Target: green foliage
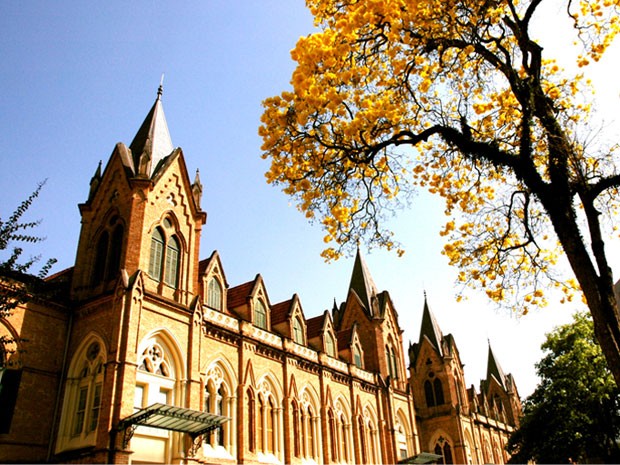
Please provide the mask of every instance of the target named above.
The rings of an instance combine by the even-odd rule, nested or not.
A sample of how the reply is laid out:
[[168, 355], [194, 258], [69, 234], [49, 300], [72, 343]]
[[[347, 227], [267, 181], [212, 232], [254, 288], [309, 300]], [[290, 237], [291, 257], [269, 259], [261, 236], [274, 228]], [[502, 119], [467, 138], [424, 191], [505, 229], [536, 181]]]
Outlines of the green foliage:
[[541, 347], [547, 354], [536, 364], [537, 372], [541, 380], [535, 391], [524, 403], [524, 413], [520, 427], [511, 437], [507, 447], [512, 456], [512, 463], [525, 463], [530, 460], [540, 463], [596, 462], [619, 463], [620, 451], [617, 441], [620, 435], [620, 393], [595, 337], [591, 316], [585, 312], [575, 314], [573, 323], [559, 327], [549, 335]]
[[[0, 258], [0, 317], [8, 317], [13, 309], [30, 298], [32, 287], [37, 280], [29, 274], [34, 265], [40, 260], [40, 256], [31, 257], [23, 262], [19, 261], [23, 253], [23, 248], [19, 245], [39, 243], [45, 239], [30, 232], [39, 225], [40, 221], [21, 222], [21, 219], [33, 202], [38, 196], [46, 181], [40, 183], [28, 198], [24, 200], [6, 220], [0, 217], [0, 252], [8, 251], [9, 256], [5, 259]], [[37, 273], [36, 278], [43, 279], [49, 272], [56, 260], [49, 258]], [[1, 340], [2, 346], [6, 344], [6, 340]]]

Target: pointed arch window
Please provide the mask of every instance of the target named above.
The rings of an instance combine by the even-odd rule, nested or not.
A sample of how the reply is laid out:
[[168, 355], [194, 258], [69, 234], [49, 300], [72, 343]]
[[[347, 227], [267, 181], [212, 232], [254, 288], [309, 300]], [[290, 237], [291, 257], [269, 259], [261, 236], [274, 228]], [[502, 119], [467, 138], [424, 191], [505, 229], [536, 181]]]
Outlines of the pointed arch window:
[[328, 424], [330, 445], [331, 457], [331, 461], [334, 462], [338, 460], [337, 432], [336, 428], [336, 424], [333, 411], [332, 409], [329, 409], [328, 414]]
[[222, 311], [223, 303], [222, 287], [220, 284], [218, 278], [212, 277], [209, 281], [208, 287], [207, 306], [216, 310]]
[[267, 324], [267, 314], [265, 306], [261, 300], [257, 300], [255, 306], [254, 313], [254, 317], [255, 325], [260, 328], [266, 330], [268, 329]]
[[[151, 236], [151, 241], [149, 267], [149, 274], [155, 281], [160, 282], [163, 280], [164, 284], [174, 288], [178, 288], [181, 254], [181, 247], [179, 239], [174, 234], [167, 237], [164, 231], [161, 227], [156, 227]], [[164, 223], [168, 228], [172, 228], [172, 224], [170, 220], [166, 219]]]
[[257, 432], [256, 413], [256, 405], [254, 393], [250, 388], [247, 391], [248, 403], [247, 401], [248, 415], [247, 429], [248, 435], [248, 449], [252, 452], [256, 452], [256, 439], [258, 431]]
[[325, 335], [325, 352], [330, 356], [335, 358], [336, 356], [335, 342], [333, 336], [330, 332], [326, 332]]
[[442, 382], [437, 378], [433, 380], [427, 379], [424, 384], [424, 389], [427, 407], [432, 407], [436, 406], [443, 405], [445, 401], [444, 398]]
[[149, 275], [157, 281], [161, 281], [162, 265], [164, 246], [164, 237], [160, 228], [156, 228], [151, 237], [150, 259], [149, 270]]
[[353, 361], [356, 367], [362, 369], [363, 367], [363, 360], [362, 355], [361, 348], [358, 342], [354, 342], [352, 349], [353, 353]]
[[303, 325], [299, 316], [296, 316], [293, 320], [293, 338], [295, 343], [302, 345], [304, 345], [304, 336]]
[[97, 340], [91, 340], [76, 356], [70, 369], [65, 388], [65, 398], [63, 410], [63, 416], [58, 434], [57, 451], [61, 451], [66, 449], [94, 445], [99, 422], [103, 389], [104, 367], [104, 356], [105, 352], [101, 343]]
[[300, 443], [301, 445], [300, 422], [300, 411], [298, 403], [294, 399], [292, 402], [293, 432], [293, 452], [295, 457], [301, 457], [301, 450]]
[[121, 257], [124, 233], [124, 229], [118, 216], [114, 216], [110, 221], [106, 229], [100, 234], [96, 244], [95, 255], [92, 277], [92, 285], [97, 285], [103, 281], [109, 281], [116, 278], [120, 269]]
[[436, 444], [434, 451], [435, 454], [443, 457], [437, 462], [443, 464], [452, 464], [453, 462], [451, 447], [448, 441], [441, 437]]
[[176, 289], [178, 285], [178, 279], [180, 259], [180, 246], [178, 240], [175, 236], [172, 236], [169, 241], [166, 247], [166, 261], [165, 268], [164, 283]]

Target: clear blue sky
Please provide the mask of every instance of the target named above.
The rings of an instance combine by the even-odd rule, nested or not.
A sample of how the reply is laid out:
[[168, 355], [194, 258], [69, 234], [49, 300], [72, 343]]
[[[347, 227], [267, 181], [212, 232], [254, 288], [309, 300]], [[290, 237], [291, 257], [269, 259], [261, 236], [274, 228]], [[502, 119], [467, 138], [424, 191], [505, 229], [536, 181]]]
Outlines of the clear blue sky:
[[[48, 183], [28, 214], [30, 219], [44, 219], [39, 230], [48, 240], [32, 252], [59, 259], [54, 272], [73, 265], [80, 225], [77, 204], [86, 200], [90, 179], [100, 159], [106, 162], [117, 141], [129, 144], [154, 100], [161, 75], [165, 73], [163, 102], [173, 144], [182, 147], [191, 173], [199, 169], [204, 188], [202, 205], [209, 215], [202, 241], [201, 258], [218, 249], [231, 287], [263, 274], [272, 304], [299, 294], [306, 317], [313, 317], [345, 298], [352, 267], [352, 259], [325, 264], [320, 257], [323, 233], [317, 226], [309, 225], [284, 194], [264, 182], [267, 163], [260, 158], [259, 120], [262, 100], [286, 89], [294, 66], [289, 54], [299, 36], [312, 32], [312, 19], [302, 0], [221, 0], [176, 2], [126, 1], [99, 2], [38, 0], [0, 2], [0, 147], [0, 216], [6, 216], [45, 178]], [[393, 224], [408, 250], [402, 260], [387, 252], [364, 252], [377, 286], [390, 292], [400, 315], [405, 344], [418, 339], [424, 291], [444, 333], [454, 333], [465, 366], [467, 383], [477, 386], [486, 373], [487, 337], [505, 371], [514, 373], [522, 397], [535, 388], [534, 363], [541, 357], [538, 348], [553, 326], [567, 321], [574, 308], [554, 306], [519, 320], [491, 306], [475, 293], [465, 304], [454, 302], [454, 270], [447, 267], [438, 233], [444, 218], [440, 201], [421, 194], [416, 205], [399, 216]]]

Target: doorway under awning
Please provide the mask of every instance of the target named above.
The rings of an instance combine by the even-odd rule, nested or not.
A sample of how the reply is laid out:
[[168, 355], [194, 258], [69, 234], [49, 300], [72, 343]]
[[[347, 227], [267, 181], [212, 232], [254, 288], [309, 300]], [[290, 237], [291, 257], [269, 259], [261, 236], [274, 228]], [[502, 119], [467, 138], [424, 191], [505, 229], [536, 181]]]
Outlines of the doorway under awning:
[[137, 427], [143, 426], [185, 433], [189, 434], [193, 442], [199, 437], [221, 426], [231, 418], [210, 413], [158, 403], [156, 403], [139, 410], [119, 422], [117, 430], [124, 431], [123, 448], [126, 448]]

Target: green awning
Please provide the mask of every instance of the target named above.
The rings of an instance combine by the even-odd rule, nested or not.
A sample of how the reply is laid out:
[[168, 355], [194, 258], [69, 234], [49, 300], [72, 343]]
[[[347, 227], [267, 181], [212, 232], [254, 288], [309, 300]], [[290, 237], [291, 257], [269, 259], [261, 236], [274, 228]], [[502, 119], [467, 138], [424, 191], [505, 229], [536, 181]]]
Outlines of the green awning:
[[205, 412], [158, 403], [156, 403], [145, 408], [139, 410], [130, 416], [120, 421], [118, 427], [119, 431], [132, 427], [144, 426], [174, 431], [187, 433], [194, 437], [204, 434], [220, 426], [225, 422], [230, 420], [230, 418]]
[[397, 463], [402, 464], [421, 464], [436, 463], [443, 458], [441, 455], [425, 452], [419, 454], [400, 461]]

